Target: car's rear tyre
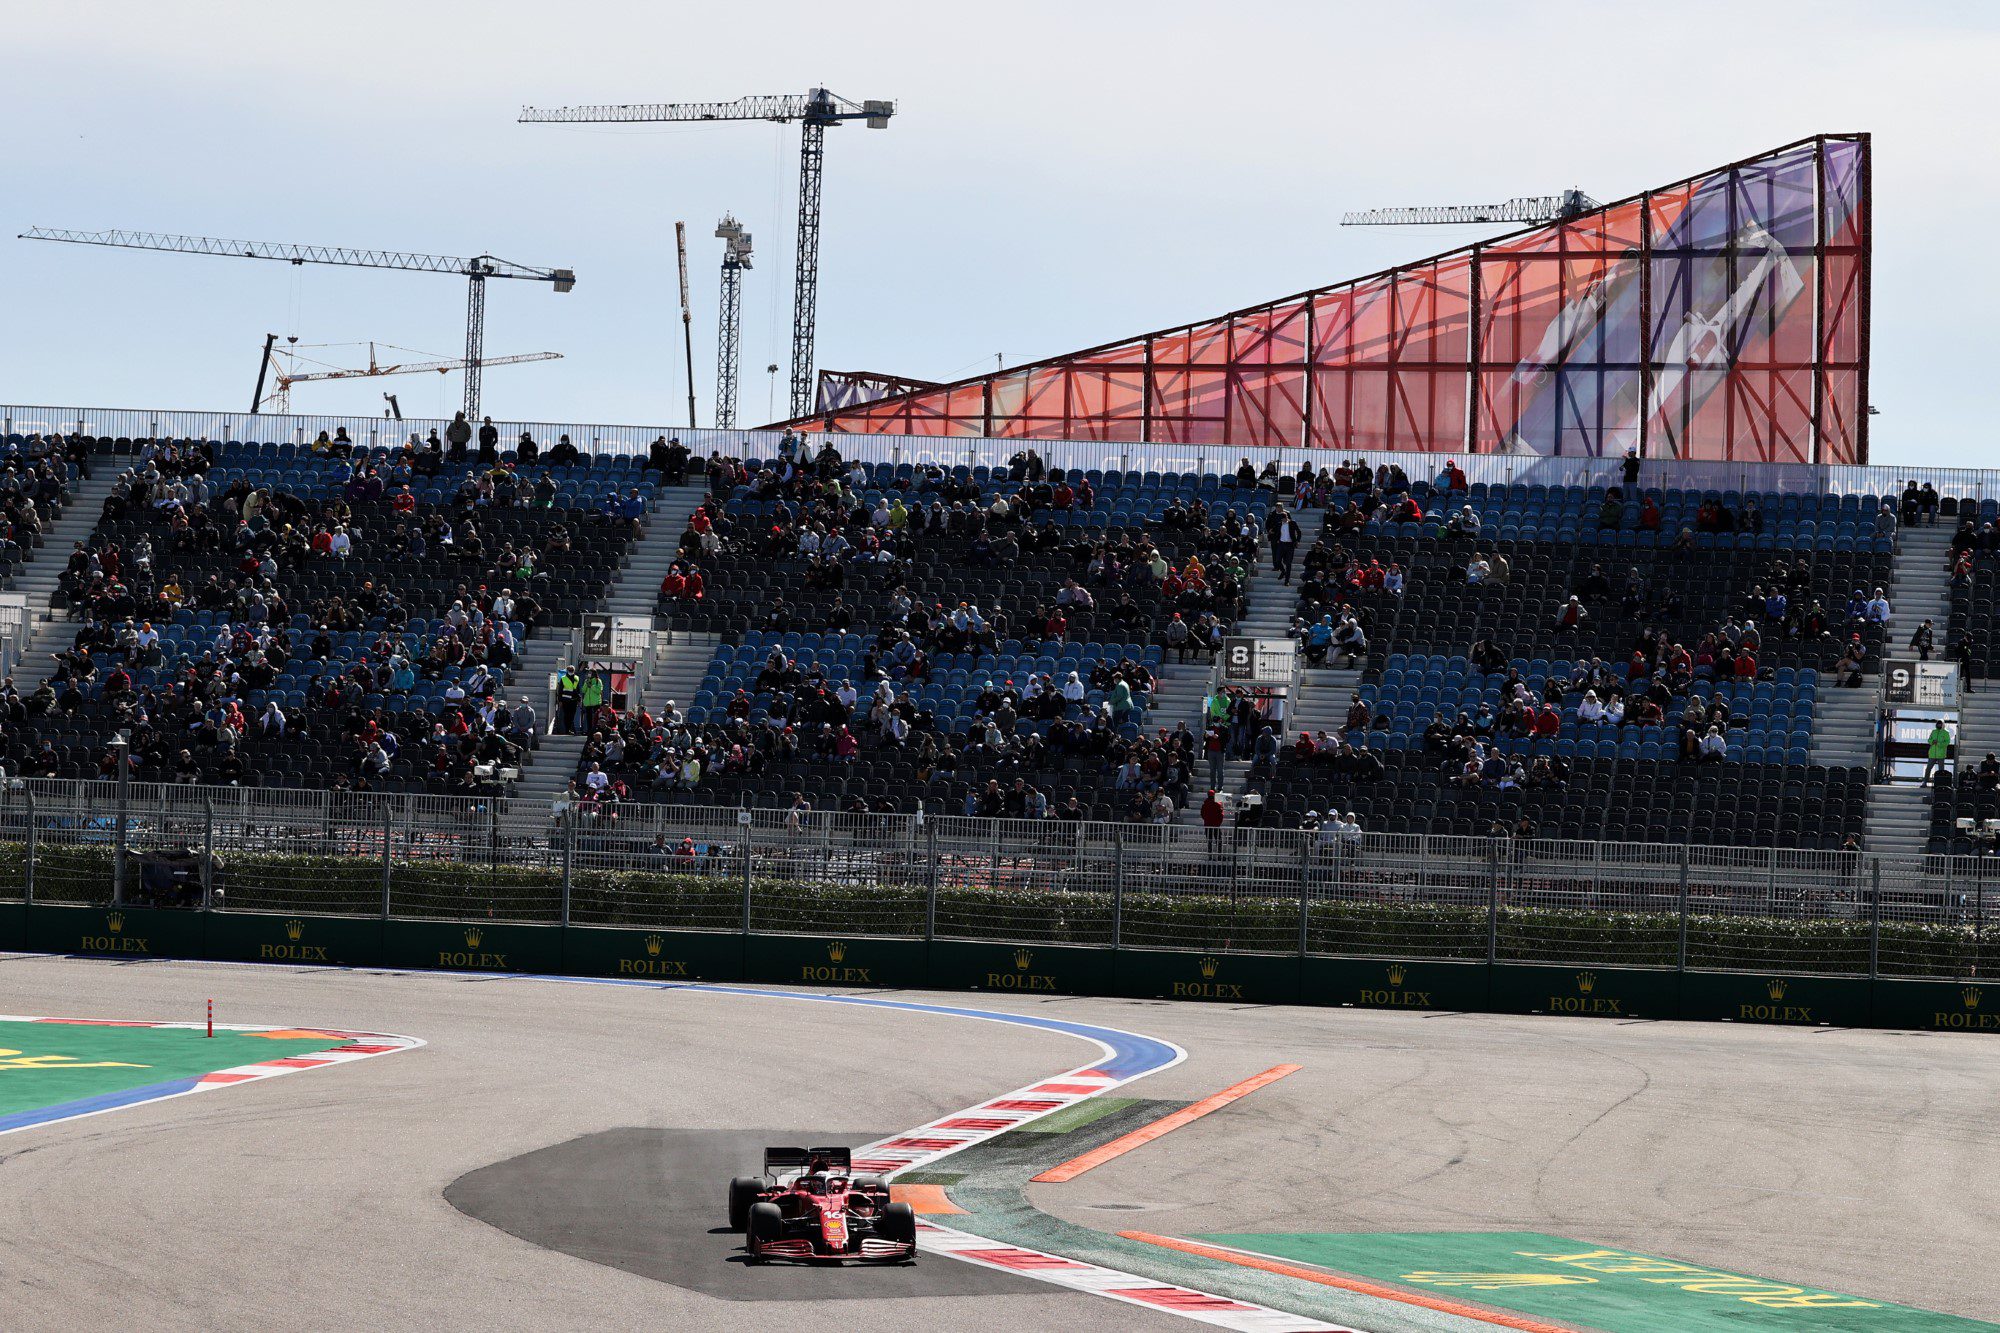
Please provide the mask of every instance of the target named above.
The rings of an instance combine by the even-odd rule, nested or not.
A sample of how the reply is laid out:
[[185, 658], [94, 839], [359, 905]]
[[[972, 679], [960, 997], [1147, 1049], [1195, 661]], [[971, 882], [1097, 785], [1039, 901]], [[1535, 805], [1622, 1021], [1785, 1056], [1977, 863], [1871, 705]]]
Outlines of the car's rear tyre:
[[886, 1191], [888, 1187], [886, 1181], [880, 1175], [862, 1175], [853, 1178], [851, 1188], [858, 1191], [874, 1191], [879, 1190]]
[[766, 1201], [753, 1203], [749, 1210], [746, 1221], [749, 1251], [754, 1257], [761, 1253], [760, 1246], [777, 1240], [781, 1237], [783, 1220], [781, 1211], [776, 1204]]
[[741, 1232], [745, 1229], [751, 1208], [757, 1201], [764, 1188], [764, 1183], [761, 1179], [740, 1177], [731, 1179], [728, 1191], [728, 1224], [731, 1231]]
[[916, 1224], [914, 1211], [907, 1202], [891, 1202], [884, 1210], [879, 1228], [882, 1239], [914, 1245], [916, 1237]]

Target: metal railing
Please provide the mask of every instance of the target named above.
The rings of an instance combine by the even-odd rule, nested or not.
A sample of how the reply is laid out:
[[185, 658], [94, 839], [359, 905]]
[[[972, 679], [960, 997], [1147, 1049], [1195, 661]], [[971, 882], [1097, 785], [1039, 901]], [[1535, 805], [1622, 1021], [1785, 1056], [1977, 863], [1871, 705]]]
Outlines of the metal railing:
[[[1022, 449], [1035, 448], [1050, 466], [1087, 469], [1232, 473], [1245, 458], [1259, 469], [1272, 460], [1290, 474], [1304, 461], [1317, 466], [1347, 458], [1403, 465], [1413, 479], [1429, 480], [1441, 467], [1441, 454], [1308, 448], [1260, 448], [1194, 443], [1038, 440], [807, 432], [813, 447], [830, 440], [846, 457], [870, 462], [1002, 465]], [[154, 438], [303, 443], [343, 427], [358, 444], [388, 446], [448, 425], [450, 419], [298, 414], [267, 414], [76, 406], [0, 405], [0, 434], [67, 433], [134, 439]], [[1929, 481], [1944, 495], [1983, 499], [2000, 495], [2000, 472], [1986, 469], [1663, 459], [1647, 459], [1641, 481], [1648, 486], [1803, 494], [1878, 495], [1899, 491], [1908, 480]], [[657, 437], [678, 438], [699, 459], [717, 450], [726, 456], [774, 457], [780, 432], [578, 422], [495, 420], [505, 449], [526, 429], [546, 448], [563, 434], [585, 452], [642, 456]], [[1621, 459], [1593, 457], [1459, 454], [1456, 458], [1472, 483], [1604, 486], [1619, 481]]]
[[[1368, 834], [1342, 839], [1312, 831], [827, 813], [631, 804], [599, 816], [552, 815], [548, 802], [320, 791], [131, 784], [121, 804], [118, 783], [27, 779], [0, 788], [0, 899], [48, 904], [165, 903], [222, 910], [904, 937], [1331, 956], [1637, 966], [1954, 979], [1987, 976], [2000, 961], [1988, 924], [2000, 858], [1932, 856], [1916, 861], [1860, 853], [1576, 841]], [[183, 866], [179, 886], [163, 889], [153, 864]]]

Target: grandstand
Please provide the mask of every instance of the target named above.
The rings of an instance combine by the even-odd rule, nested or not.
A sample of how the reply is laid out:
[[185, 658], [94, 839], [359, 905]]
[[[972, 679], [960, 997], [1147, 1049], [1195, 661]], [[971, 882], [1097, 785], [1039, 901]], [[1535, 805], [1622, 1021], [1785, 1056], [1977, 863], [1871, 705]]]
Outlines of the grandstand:
[[[1344, 811], [1370, 834], [1547, 838], [1833, 849], [1890, 835], [1897, 850], [1974, 851], [1955, 820], [1989, 817], [1976, 773], [1916, 812], [1920, 847], [1878, 816], [1906, 813], [1877, 781], [1872, 717], [1833, 706], [1846, 689], [1875, 689], [1894, 630], [1913, 621], [1877, 591], [1933, 588], [1938, 653], [1978, 669], [1990, 599], [1992, 508], [1941, 493], [1683, 485], [1678, 464], [1589, 464], [1556, 481], [1472, 479], [1453, 461], [1428, 478], [1418, 455], [1221, 471], [1053, 466], [1030, 449], [987, 464], [848, 460], [835, 441], [733, 434], [673, 472], [637, 452], [444, 458], [430, 448], [8, 436], [21, 455], [89, 461], [99, 513], [49, 590], [50, 626], [9, 687], [9, 760], [31, 777], [110, 776], [110, 736], [130, 732], [135, 779], [461, 793], [521, 784], [595, 814], [620, 802], [1194, 823], [1215, 776], [1241, 818], [1289, 829]], [[545, 673], [574, 655], [577, 618], [610, 603], [650, 606], [681, 670], [677, 695], [628, 685], [627, 705], [569, 709]], [[1211, 662], [1257, 607], [1294, 637], [1307, 664], [1268, 754], [1257, 751], [1268, 718], [1229, 717], [1209, 744]], [[1289, 586], [1274, 574], [1269, 529], [1281, 514], [1298, 522], [1304, 555]], [[1949, 531], [1954, 575], [1905, 567], [1937, 556]], [[1323, 650], [1348, 620], [1364, 635], [1359, 651]]]
[[[114, 733], [130, 737], [130, 775], [145, 781], [546, 798], [558, 817], [602, 822], [635, 805], [1038, 819], [1344, 829], [1362, 834], [1956, 854], [1985, 850], [1990, 783], [1947, 762], [1937, 798], [1911, 780], [1908, 747], [1885, 689], [1892, 661], [1953, 663], [1952, 689], [1990, 674], [2000, 542], [1983, 478], [1866, 467], [1866, 334], [1853, 309], [1867, 281], [1867, 136], [1821, 135], [1567, 220], [1192, 327], [949, 386], [915, 382], [769, 433], [514, 422], [448, 448], [427, 422], [398, 445], [374, 421], [7, 408], [9, 466], [88, 468], [88, 482], [22, 578], [42, 616], [3, 695], [13, 771], [47, 779], [115, 775]], [[1253, 642], [1297, 653], [1293, 679], [1246, 686], [1218, 666], [1226, 645]], [[1970, 692], [1948, 704], [1969, 756], [2000, 744], [2000, 721]], [[624, 626], [621, 652], [585, 648], [589, 619]], [[1729, 333], [1722, 353], [1681, 347], [1697, 325]], [[1719, 272], [1765, 274], [1742, 288], [1714, 287]], [[1649, 264], [1653, 305], [1628, 300]]]

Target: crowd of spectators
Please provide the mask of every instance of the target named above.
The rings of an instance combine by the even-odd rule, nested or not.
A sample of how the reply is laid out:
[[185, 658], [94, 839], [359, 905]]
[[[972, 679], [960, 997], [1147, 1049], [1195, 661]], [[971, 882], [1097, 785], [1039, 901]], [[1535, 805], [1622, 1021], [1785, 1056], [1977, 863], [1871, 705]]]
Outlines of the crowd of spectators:
[[[299, 763], [296, 741], [316, 742], [304, 766], [333, 753], [331, 782], [363, 788], [402, 782], [458, 791], [485, 790], [534, 743], [535, 707], [504, 687], [524, 634], [551, 617], [543, 599], [549, 572], [573, 555], [572, 519], [505, 525], [514, 535], [485, 536], [502, 511], [552, 508], [557, 492], [547, 468], [531, 479], [520, 458], [560, 466], [579, 457], [565, 439], [543, 454], [525, 434], [508, 462], [482, 433], [479, 468], [467, 470], [444, 504], [418, 504], [411, 485], [468, 456], [455, 422], [451, 440], [415, 438], [386, 457], [356, 449], [344, 432], [325, 433], [310, 446], [332, 479], [258, 485], [238, 472], [217, 483], [215, 448], [203, 443], [149, 442], [112, 483], [93, 540], [74, 544], [59, 578], [57, 600], [78, 624], [49, 681], [18, 703], [25, 715], [75, 716], [96, 705], [129, 737], [134, 774], [159, 780], [239, 782], [263, 777], [260, 753], [280, 772]], [[619, 527], [632, 522], [634, 494], [608, 494], [596, 521]], [[425, 570], [424, 593], [386, 571], [404, 565]], [[31, 768], [50, 766], [53, 747], [42, 745]]]

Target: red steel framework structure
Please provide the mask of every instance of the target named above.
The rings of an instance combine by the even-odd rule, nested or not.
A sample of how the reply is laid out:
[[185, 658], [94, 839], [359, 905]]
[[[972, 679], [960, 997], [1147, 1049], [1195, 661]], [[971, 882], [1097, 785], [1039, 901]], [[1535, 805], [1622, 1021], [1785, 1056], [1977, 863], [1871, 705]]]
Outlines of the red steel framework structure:
[[1866, 463], [1869, 331], [1870, 136], [1858, 133], [1817, 135], [1551, 224], [1533, 227], [1371, 275], [1210, 319], [946, 384], [911, 387], [860, 403], [833, 394], [799, 427], [876, 434], [1483, 453], [1614, 455], [1633, 448], [1648, 456], [1771, 462]]

